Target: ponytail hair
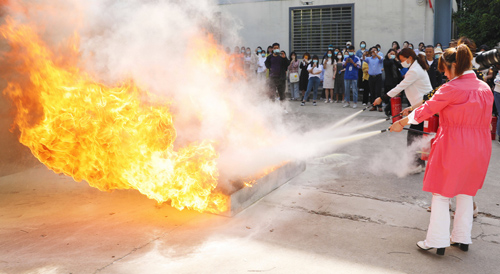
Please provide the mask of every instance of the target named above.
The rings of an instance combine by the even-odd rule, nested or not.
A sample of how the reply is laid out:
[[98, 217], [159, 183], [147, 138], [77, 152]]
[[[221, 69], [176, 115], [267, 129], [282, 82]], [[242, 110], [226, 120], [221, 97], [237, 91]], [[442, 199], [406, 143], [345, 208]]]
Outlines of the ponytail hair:
[[442, 55], [439, 59], [438, 68], [440, 72], [445, 72], [445, 66], [449, 70], [451, 70], [452, 64], [456, 62], [455, 73], [456, 76], [460, 76], [466, 71], [472, 69], [472, 61], [473, 57], [472, 53], [469, 48], [466, 44], [462, 44], [455, 48], [448, 48]]
[[425, 59], [425, 55], [421, 56], [417, 56], [414, 50], [409, 48], [403, 48], [398, 54], [398, 58], [400, 58], [400, 56], [404, 56], [406, 58], [412, 57], [414, 61], [417, 61], [418, 63], [422, 68], [422, 69], [427, 70], [429, 69], [429, 66], [426, 60]]

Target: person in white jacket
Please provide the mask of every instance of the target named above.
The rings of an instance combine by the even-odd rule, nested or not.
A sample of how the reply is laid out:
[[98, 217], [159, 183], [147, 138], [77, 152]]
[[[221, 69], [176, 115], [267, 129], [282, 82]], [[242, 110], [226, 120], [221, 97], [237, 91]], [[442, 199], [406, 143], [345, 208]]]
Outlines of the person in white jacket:
[[[404, 78], [396, 87], [387, 92], [387, 96], [394, 97], [404, 90], [407, 97], [411, 105], [403, 110], [403, 115], [406, 116], [414, 109], [421, 105], [423, 101], [423, 96], [433, 90], [432, 86], [427, 73], [428, 65], [424, 56], [417, 56], [414, 50], [409, 48], [405, 48], [397, 54], [402, 66], [409, 69]], [[416, 154], [415, 156], [416, 166], [411, 173], [418, 173], [424, 171], [425, 167], [425, 161], [421, 160], [420, 155]], [[417, 138], [422, 136], [420, 134], [408, 131], [407, 140], [407, 145], [410, 146]], [[423, 123], [416, 125], [412, 125], [409, 127], [423, 132]], [[380, 96], [373, 102], [373, 106], [379, 105], [383, 102]]]

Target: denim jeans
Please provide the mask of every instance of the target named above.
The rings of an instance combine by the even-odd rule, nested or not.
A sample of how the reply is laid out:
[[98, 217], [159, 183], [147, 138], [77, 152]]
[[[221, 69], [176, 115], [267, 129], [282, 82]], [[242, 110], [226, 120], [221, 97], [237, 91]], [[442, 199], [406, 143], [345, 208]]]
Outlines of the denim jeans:
[[318, 77], [310, 77], [308, 83], [306, 92], [302, 101], [306, 101], [308, 97], [311, 90], [312, 88], [313, 90], [313, 101], [316, 101], [317, 97], [318, 88], [320, 83], [320, 78]]
[[289, 88], [291, 96], [291, 98], [299, 99], [300, 98], [299, 89], [299, 82], [294, 82], [296, 83], [291, 83], [289, 84]]
[[358, 93], [357, 80], [349, 80], [345, 79], [344, 81], [345, 89], [345, 101], [348, 102], [350, 101], [350, 92], [352, 88], [353, 96], [353, 102], [356, 103], [357, 103], [358, 99]]

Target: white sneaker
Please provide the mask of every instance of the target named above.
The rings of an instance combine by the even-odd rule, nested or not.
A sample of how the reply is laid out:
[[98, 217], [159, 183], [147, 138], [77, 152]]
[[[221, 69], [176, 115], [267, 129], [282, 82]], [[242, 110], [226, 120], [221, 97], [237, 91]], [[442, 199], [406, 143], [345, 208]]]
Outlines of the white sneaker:
[[343, 105], [344, 109], [345, 107], [349, 107], [350, 106], [349, 102], [347, 102]]
[[365, 106], [368, 104], [364, 103], [361, 105]]
[[324, 103], [328, 103], [328, 100], [325, 100]]
[[354, 106], [352, 107], [353, 109], [357, 108], [357, 104], [356, 103], [352, 105]]

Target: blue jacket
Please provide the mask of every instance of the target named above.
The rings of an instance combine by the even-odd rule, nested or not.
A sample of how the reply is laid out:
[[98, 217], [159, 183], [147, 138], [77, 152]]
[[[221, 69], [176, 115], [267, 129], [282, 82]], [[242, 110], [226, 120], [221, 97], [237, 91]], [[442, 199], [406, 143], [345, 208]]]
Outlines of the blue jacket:
[[[348, 58], [344, 59], [343, 63], [342, 63], [344, 68], [346, 69], [344, 77], [345, 80], [357, 80], [358, 78], [358, 71], [361, 67], [361, 62], [359, 58], [357, 56], [353, 55]], [[356, 65], [355, 67], [352, 63], [345, 62], [345, 61], [351, 58]]]

